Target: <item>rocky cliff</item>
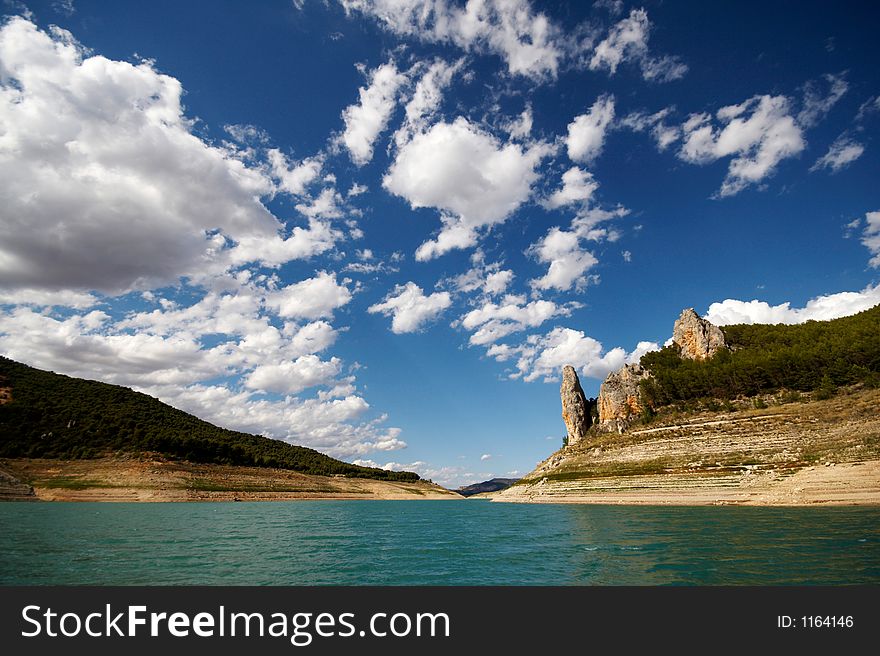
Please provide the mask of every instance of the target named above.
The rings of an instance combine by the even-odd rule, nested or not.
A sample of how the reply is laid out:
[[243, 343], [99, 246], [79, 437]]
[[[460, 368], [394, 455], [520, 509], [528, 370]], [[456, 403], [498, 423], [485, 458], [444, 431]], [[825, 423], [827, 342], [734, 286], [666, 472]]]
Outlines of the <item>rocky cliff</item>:
[[[629, 364], [607, 376], [601, 387], [598, 402], [600, 428], [605, 431], [621, 433], [646, 410], [646, 403], [641, 397], [640, 382], [651, 377], [651, 373], [637, 364]], [[720, 350], [728, 348], [723, 332], [716, 326], [707, 320], [700, 317], [693, 308], [683, 310], [673, 326], [673, 342], [678, 347], [681, 357], [696, 360], [704, 360], [711, 357]]]
[[681, 357], [695, 360], [704, 360], [711, 357], [718, 351], [727, 347], [724, 335], [720, 328], [698, 315], [692, 307], [684, 310], [675, 322], [673, 332], [673, 341], [680, 349]]
[[563, 378], [560, 392], [562, 407], [562, 416], [567, 430], [568, 444], [573, 445], [582, 440], [586, 435], [591, 425], [590, 409], [575, 370], [571, 365], [566, 365], [563, 369]]
[[598, 400], [599, 419], [600, 425], [604, 430], [621, 433], [635, 420], [641, 415], [645, 407], [641, 397], [639, 385], [642, 380], [650, 377], [650, 373], [638, 364], [630, 364], [615, 372], [610, 373], [601, 385]]

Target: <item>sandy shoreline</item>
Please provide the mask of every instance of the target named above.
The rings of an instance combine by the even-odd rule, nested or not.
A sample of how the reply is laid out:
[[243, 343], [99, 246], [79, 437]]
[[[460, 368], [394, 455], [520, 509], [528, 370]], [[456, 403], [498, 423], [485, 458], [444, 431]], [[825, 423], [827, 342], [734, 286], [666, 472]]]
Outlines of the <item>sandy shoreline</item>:
[[774, 473], [756, 472], [739, 475], [739, 481], [717, 480], [708, 485], [705, 477], [681, 475], [632, 476], [586, 481], [541, 481], [482, 496], [496, 502], [525, 503], [560, 503], [638, 505], [744, 505], [749, 506], [880, 505], [880, 460], [807, 467], [783, 476]]
[[15, 500], [89, 502], [166, 502], [340, 500], [373, 499], [462, 499], [460, 495], [426, 481], [406, 482], [354, 478], [306, 475], [283, 469], [242, 467], [132, 458], [104, 458], [94, 460], [0, 459], [0, 500]]

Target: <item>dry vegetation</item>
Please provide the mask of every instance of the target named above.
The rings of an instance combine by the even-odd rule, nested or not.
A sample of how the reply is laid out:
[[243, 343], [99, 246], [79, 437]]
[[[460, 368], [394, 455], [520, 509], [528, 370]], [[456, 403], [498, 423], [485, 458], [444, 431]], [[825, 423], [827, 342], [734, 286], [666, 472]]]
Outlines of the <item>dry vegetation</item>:
[[811, 400], [804, 394], [797, 402], [785, 393], [760, 397], [756, 406], [754, 399], [728, 405], [731, 411], [686, 413], [670, 410], [657, 416], [649, 425], [635, 426], [622, 435], [603, 433], [555, 453], [510, 490], [494, 495], [494, 499], [513, 501], [667, 503], [880, 503], [880, 389], [850, 388], [827, 400]]
[[309, 475], [283, 469], [193, 463], [146, 457], [104, 458], [89, 460], [28, 459], [0, 459], [0, 498], [73, 501], [243, 501], [313, 499], [355, 499], [462, 498], [456, 494], [425, 481], [410, 482]]

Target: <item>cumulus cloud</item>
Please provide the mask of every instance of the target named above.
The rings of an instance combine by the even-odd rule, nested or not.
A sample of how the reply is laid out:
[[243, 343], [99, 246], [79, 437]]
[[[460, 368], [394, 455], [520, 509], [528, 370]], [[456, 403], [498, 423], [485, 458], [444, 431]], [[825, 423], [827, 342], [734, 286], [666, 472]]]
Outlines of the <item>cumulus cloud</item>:
[[[812, 320], [828, 320], [851, 315], [868, 309], [880, 303], [880, 285], [869, 286], [859, 292], [843, 292], [812, 298], [803, 308], [792, 308], [789, 301], [773, 306], [764, 301], [753, 300], [745, 301], [729, 299], [711, 304], [705, 316], [708, 320], [717, 325], [742, 324], [797, 324]], [[880, 236], [880, 213], [868, 213], [875, 215], [876, 234]], [[878, 239], [878, 248], [880, 248], [880, 239]]]
[[566, 140], [567, 151], [570, 159], [577, 162], [590, 162], [600, 154], [604, 145], [605, 136], [613, 120], [615, 103], [613, 95], [604, 94], [598, 98], [587, 113], [577, 116], [568, 126], [568, 132]]
[[534, 289], [544, 290], [553, 289], [563, 291], [573, 288], [582, 289], [590, 281], [586, 273], [599, 262], [594, 254], [587, 249], [585, 242], [617, 241], [619, 234], [617, 230], [598, 226], [603, 223], [629, 214], [629, 209], [619, 206], [611, 210], [599, 208], [581, 209], [572, 221], [568, 229], [552, 227], [543, 238], [529, 247], [528, 253], [540, 262], [548, 265], [547, 274], [529, 282]]
[[391, 331], [397, 334], [416, 332], [428, 323], [434, 320], [447, 308], [453, 303], [449, 292], [436, 292], [426, 296], [422, 289], [412, 281], [396, 286], [393, 291], [388, 294], [382, 302], [370, 306], [367, 311], [371, 313], [380, 313], [386, 316], [392, 316]]
[[308, 388], [331, 383], [340, 372], [342, 362], [337, 358], [332, 358], [328, 361], [321, 360], [318, 356], [311, 354], [301, 356], [295, 360], [290, 360], [274, 364], [265, 364], [257, 366], [244, 380], [245, 387], [256, 390], [286, 394], [296, 394]]
[[276, 311], [279, 316], [291, 319], [317, 319], [331, 316], [335, 310], [347, 304], [352, 298], [351, 292], [345, 284], [338, 284], [335, 273], [321, 271], [315, 277], [286, 286], [268, 295], [266, 299], [266, 306]]
[[502, 222], [530, 196], [532, 185], [538, 177], [537, 166], [552, 150], [547, 144], [536, 144], [527, 148], [513, 143], [502, 144], [494, 137], [460, 116], [453, 123], [437, 122], [427, 132], [415, 135], [398, 153], [383, 181], [383, 186], [390, 192], [407, 200], [412, 208], [434, 207], [441, 211], [442, 229], [437, 237], [422, 244], [416, 252], [416, 260], [430, 260], [453, 249], [467, 248], [477, 243], [478, 229]]
[[531, 106], [528, 104], [521, 114], [514, 120], [507, 121], [502, 124], [502, 128], [510, 135], [511, 139], [516, 139], [523, 140], [528, 138], [531, 133], [533, 125], [533, 114]]
[[591, 173], [578, 167], [571, 167], [562, 176], [562, 187], [554, 192], [542, 203], [546, 208], [553, 209], [577, 203], [587, 203], [599, 186]]
[[607, 69], [612, 76], [622, 63], [632, 61], [637, 63], [645, 80], [659, 82], [665, 82], [681, 78], [688, 72], [688, 66], [675, 57], [667, 56], [656, 58], [650, 56], [648, 46], [651, 24], [646, 11], [642, 9], [633, 9], [628, 16], [611, 27], [606, 37], [594, 49], [589, 64], [591, 70]]
[[[259, 242], [274, 245], [270, 250], [285, 257], [312, 254], [297, 237], [292, 244], [282, 246], [284, 228], [258, 199], [275, 191], [275, 184], [262, 167], [248, 167], [235, 149], [214, 147], [193, 134], [193, 122], [184, 115], [181, 104], [182, 86], [178, 79], [159, 73], [149, 61], [135, 65], [90, 54], [69, 33], [54, 27], [49, 35], [24, 18], [13, 18], [0, 27], [0, 188], [0, 210], [5, 234], [0, 246], [0, 278], [5, 289], [96, 290], [111, 294], [173, 282], [182, 276], [201, 276], [251, 257], [260, 260]], [[310, 242], [323, 249], [324, 240]]]
[[[721, 158], [732, 157], [727, 174], [718, 193], [719, 198], [734, 195], [751, 185], [756, 184], [773, 174], [780, 161], [798, 154], [804, 149], [805, 145], [801, 130], [790, 113], [790, 102], [785, 96], [753, 96], [741, 104], [723, 107], [715, 113], [715, 121], [707, 114], [693, 114], [682, 126], [684, 141], [678, 155], [682, 160], [696, 164], [706, 164]], [[716, 121], [724, 127], [716, 127]]]
[[830, 146], [828, 151], [814, 163], [810, 170], [812, 172], [823, 169], [830, 169], [831, 173], [836, 173], [861, 157], [865, 150], [864, 146], [845, 134], [837, 138]]
[[[19, 305], [0, 315], [0, 333], [3, 355], [35, 366], [71, 375], [129, 386], [224, 427], [265, 435], [316, 448], [336, 457], [351, 457], [375, 451], [405, 448], [399, 429], [384, 426], [385, 416], [364, 420], [370, 405], [354, 391], [353, 377], [338, 378], [343, 364], [338, 358], [321, 359], [316, 355], [334, 343], [337, 332], [323, 319], [302, 324], [290, 321], [278, 328], [264, 312], [264, 299], [273, 292], [252, 282], [228, 280], [227, 288], [209, 292], [191, 305], [179, 305], [152, 293], [147, 296], [162, 307], [133, 313], [117, 322], [100, 309], [58, 316]], [[320, 384], [330, 389], [314, 399], [290, 396]], [[283, 399], [271, 400], [259, 395], [265, 390], [287, 395]], [[243, 382], [211, 383], [220, 377]]]
[[507, 295], [498, 303], [487, 300], [479, 307], [464, 314], [457, 323], [467, 330], [474, 331], [469, 340], [470, 345], [483, 345], [490, 344], [510, 334], [539, 326], [554, 316], [567, 316], [580, 305], [576, 303], [560, 305], [550, 301], [539, 299], [527, 303], [525, 296]]
[[511, 74], [527, 76], [536, 79], [555, 76], [564, 53], [558, 28], [542, 13], [533, 11], [528, 0], [486, 0], [462, 5], [446, 0], [338, 0], [348, 13], [357, 12], [376, 18], [384, 28], [400, 36], [414, 37], [425, 42], [449, 43], [468, 51], [493, 53], [503, 57]]
[[441, 287], [447, 286], [459, 292], [467, 293], [478, 292], [490, 296], [495, 296], [505, 292], [515, 276], [513, 270], [503, 269], [501, 262], [485, 263], [485, 255], [481, 249], [477, 249], [471, 257], [472, 268], [463, 273], [442, 281], [437, 285]]
[[454, 76], [463, 66], [464, 60], [459, 60], [451, 64], [440, 59], [436, 59], [427, 68], [417, 83], [412, 96], [406, 104], [404, 122], [395, 134], [395, 143], [399, 149], [410, 140], [414, 134], [424, 132], [428, 125], [430, 120], [436, 113], [442, 101], [444, 91], [450, 84]]
[[341, 114], [346, 127], [340, 138], [340, 142], [349, 152], [352, 162], [361, 167], [372, 159], [374, 143], [381, 132], [385, 129], [396, 104], [398, 88], [407, 78], [398, 72], [394, 62], [390, 61], [373, 70], [369, 76], [369, 86], [359, 88], [359, 103], [348, 107]]
[[569, 290], [572, 286], [583, 287], [586, 283], [584, 276], [585, 272], [598, 263], [597, 258], [590, 252], [582, 248], [580, 239], [575, 232], [558, 228], [552, 228], [545, 236], [530, 249], [539, 262], [549, 264], [546, 275], [532, 281], [533, 286], [538, 289], [546, 289]]
[[294, 195], [303, 195], [310, 184], [320, 176], [322, 170], [323, 162], [321, 157], [307, 158], [299, 162], [291, 163], [285, 155], [278, 149], [268, 149], [267, 156], [273, 177], [278, 180], [278, 188], [282, 191]]
[[516, 371], [510, 374], [510, 378], [521, 378], [528, 383], [540, 378], [547, 382], [558, 380], [562, 367], [568, 364], [572, 365], [585, 376], [602, 380], [610, 373], [629, 363], [637, 362], [644, 353], [659, 349], [659, 345], [653, 342], [640, 342], [632, 352], [627, 353], [623, 348], [617, 347], [605, 352], [601, 343], [583, 332], [563, 327], [557, 327], [544, 335], [530, 335], [522, 345], [512, 347], [505, 345], [501, 348], [489, 349], [488, 354], [501, 362], [517, 356]]
[[490, 478], [492, 476], [488, 472], [478, 473], [469, 472], [465, 468], [458, 466], [436, 466], [424, 461], [418, 460], [406, 463], [391, 461], [382, 464], [372, 459], [355, 459], [352, 464], [383, 469], [390, 471], [409, 471], [418, 473], [422, 478], [433, 482], [449, 489], [454, 489], [461, 486], [466, 485]]

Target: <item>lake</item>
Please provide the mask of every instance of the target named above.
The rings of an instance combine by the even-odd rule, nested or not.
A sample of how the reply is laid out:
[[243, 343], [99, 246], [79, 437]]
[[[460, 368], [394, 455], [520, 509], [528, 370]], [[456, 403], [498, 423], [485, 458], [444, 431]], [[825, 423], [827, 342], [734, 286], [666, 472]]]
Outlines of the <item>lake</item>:
[[600, 585], [833, 584], [880, 583], [880, 507], [674, 507], [498, 504], [485, 501], [425, 501], [329, 501], [228, 503], [1, 503], [0, 513], [0, 585], [67, 584], [114, 585], [145, 584], [356, 585]]

